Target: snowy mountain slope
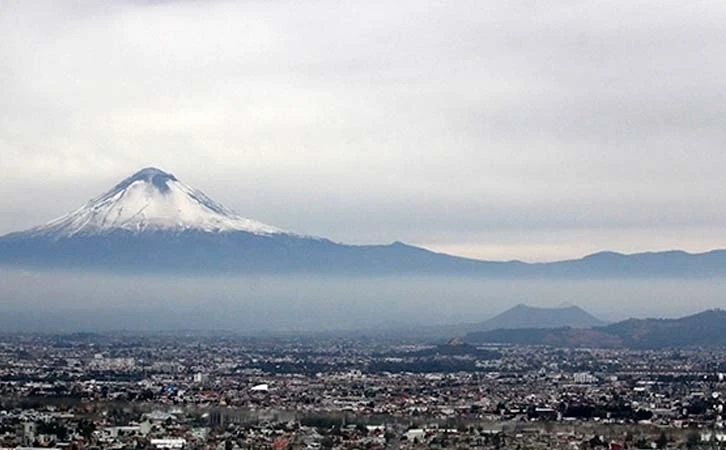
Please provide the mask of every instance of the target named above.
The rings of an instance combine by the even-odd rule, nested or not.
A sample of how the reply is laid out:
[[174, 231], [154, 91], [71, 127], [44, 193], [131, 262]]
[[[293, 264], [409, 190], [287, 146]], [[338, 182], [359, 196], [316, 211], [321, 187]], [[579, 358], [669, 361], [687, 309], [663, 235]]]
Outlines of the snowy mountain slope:
[[286, 233], [281, 229], [242, 217], [210, 199], [204, 193], [181, 182], [173, 175], [154, 168], [145, 168], [124, 180], [109, 191], [90, 201], [79, 209], [54, 220], [44, 225], [27, 231], [28, 235], [51, 237], [57, 239], [81, 235], [101, 234], [119, 230], [134, 232], [155, 231], [161, 230], [178, 231], [197, 230], [207, 232], [216, 232], [243, 231], [258, 234], [269, 234]]

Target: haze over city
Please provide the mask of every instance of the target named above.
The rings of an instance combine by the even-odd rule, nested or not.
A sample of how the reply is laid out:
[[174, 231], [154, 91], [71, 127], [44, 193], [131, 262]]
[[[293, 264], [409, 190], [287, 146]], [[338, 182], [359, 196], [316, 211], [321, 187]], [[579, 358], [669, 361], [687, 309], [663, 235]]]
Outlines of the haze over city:
[[[4, 326], [42, 328], [35, 312], [52, 312], [57, 328], [337, 328], [394, 323], [437, 324], [486, 319], [517, 303], [552, 306], [573, 302], [613, 322], [631, 316], [675, 316], [724, 305], [721, 252], [685, 259], [679, 254], [623, 262], [607, 255], [566, 266], [483, 265], [427, 253], [420, 249], [481, 260], [539, 262], [575, 260], [603, 250], [625, 253], [677, 250], [699, 253], [726, 247], [726, 217], [717, 194], [723, 189], [724, 64], [726, 5], [676, 2], [568, 3], [418, 2], [248, 2], [124, 1], [103, 5], [92, 2], [19, 2], [0, 5], [0, 80], [0, 212], [0, 235], [31, 229], [85, 205], [74, 217], [42, 229], [47, 242], [8, 240], [3, 244], [2, 295], [8, 310]], [[66, 250], [56, 248], [56, 239], [153, 227], [164, 221], [182, 230], [243, 231], [240, 243], [221, 245], [199, 236], [170, 251], [162, 239], [68, 242]], [[86, 204], [106, 192], [114, 198]], [[108, 317], [128, 319], [102, 325]]]

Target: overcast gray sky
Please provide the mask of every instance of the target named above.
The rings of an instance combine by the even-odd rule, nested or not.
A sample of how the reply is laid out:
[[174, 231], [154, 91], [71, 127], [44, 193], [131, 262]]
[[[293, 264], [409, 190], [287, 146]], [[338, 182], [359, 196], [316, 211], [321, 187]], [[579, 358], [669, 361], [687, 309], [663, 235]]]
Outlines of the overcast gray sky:
[[723, 204], [726, 157], [726, 2], [720, 1], [438, 1], [182, 1], [0, 1], [0, 234], [33, 226], [73, 209], [141, 167], [158, 165], [244, 215], [294, 231], [355, 243], [379, 243], [400, 240], [442, 251], [489, 259], [547, 260], [579, 256], [602, 249], [633, 251], [678, 248], [694, 251], [726, 246], [726, 209]]

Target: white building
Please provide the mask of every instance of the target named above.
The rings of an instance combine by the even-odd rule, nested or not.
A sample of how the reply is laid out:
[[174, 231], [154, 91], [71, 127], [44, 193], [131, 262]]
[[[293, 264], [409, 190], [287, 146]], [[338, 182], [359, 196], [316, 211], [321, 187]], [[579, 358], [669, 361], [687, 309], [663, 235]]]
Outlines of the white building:
[[181, 438], [166, 438], [162, 439], [151, 439], [150, 443], [154, 448], [161, 449], [181, 449], [185, 448], [187, 443], [185, 439]]

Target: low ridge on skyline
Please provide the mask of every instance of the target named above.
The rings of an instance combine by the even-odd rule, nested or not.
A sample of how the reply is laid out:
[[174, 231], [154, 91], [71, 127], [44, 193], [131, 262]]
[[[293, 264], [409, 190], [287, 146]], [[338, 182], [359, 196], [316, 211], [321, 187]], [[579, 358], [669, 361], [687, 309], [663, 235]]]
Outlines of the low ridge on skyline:
[[714, 347], [726, 345], [726, 311], [719, 309], [712, 309], [674, 319], [659, 319], [655, 318], [639, 319], [628, 319], [607, 325], [581, 329], [570, 327], [548, 328], [544, 326], [512, 329], [500, 328], [492, 330], [471, 332], [464, 337], [467, 342], [484, 343], [500, 343], [526, 345], [551, 345], [567, 347], [586, 346], [640, 348], [658, 348], [696, 346]]

